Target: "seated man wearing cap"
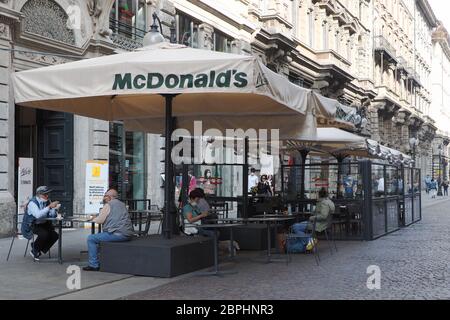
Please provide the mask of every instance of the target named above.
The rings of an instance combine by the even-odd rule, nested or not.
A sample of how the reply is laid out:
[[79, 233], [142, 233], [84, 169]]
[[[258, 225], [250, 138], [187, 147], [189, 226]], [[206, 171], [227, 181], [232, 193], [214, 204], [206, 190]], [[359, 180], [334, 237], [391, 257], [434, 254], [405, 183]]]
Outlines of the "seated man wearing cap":
[[114, 189], [110, 188], [105, 194], [103, 200], [105, 204], [97, 218], [92, 217], [92, 221], [102, 225], [103, 232], [89, 235], [87, 239], [89, 261], [89, 265], [82, 269], [86, 271], [99, 271], [98, 246], [101, 242], [116, 242], [129, 241], [135, 233], [133, 227], [126, 205], [122, 201], [118, 200], [118, 192]]
[[60, 206], [58, 201], [50, 202], [49, 195], [52, 190], [45, 186], [39, 186], [36, 191], [36, 196], [30, 200], [26, 207], [22, 225], [22, 235], [29, 240], [32, 240], [33, 233], [37, 235], [37, 237], [31, 245], [31, 251], [30, 253], [34, 260], [39, 260], [40, 253], [47, 253], [54, 244], [59, 238], [58, 234], [54, 229], [52, 222], [44, 219], [51, 217], [56, 217], [57, 215], [56, 209]]

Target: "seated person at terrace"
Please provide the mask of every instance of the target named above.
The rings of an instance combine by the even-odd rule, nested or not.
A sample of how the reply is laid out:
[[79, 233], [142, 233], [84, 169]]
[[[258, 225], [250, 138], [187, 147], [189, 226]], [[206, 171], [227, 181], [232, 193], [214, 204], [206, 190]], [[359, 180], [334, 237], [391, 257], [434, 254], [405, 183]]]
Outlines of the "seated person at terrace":
[[324, 187], [319, 192], [319, 199], [315, 207], [315, 211], [308, 221], [305, 221], [294, 225], [295, 229], [301, 232], [306, 232], [306, 230], [312, 230], [313, 226], [314, 220], [316, 221], [316, 232], [320, 233], [327, 229], [329, 216], [335, 212], [335, 206], [332, 200], [328, 198], [328, 193]]
[[105, 194], [103, 200], [105, 204], [98, 217], [92, 219], [93, 222], [103, 225], [103, 232], [89, 235], [87, 240], [89, 259], [89, 265], [82, 269], [86, 271], [99, 271], [98, 248], [99, 242], [116, 242], [129, 241], [134, 234], [134, 231], [128, 211], [124, 203], [117, 199], [118, 197], [118, 192], [114, 189], [109, 189]]
[[58, 215], [56, 211], [60, 205], [58, 201], [51, 202], [49, 199], [49, 195], [51, 191], [47, 186], [39, 186], [36, 191], [36, 196], [32, 198], [26, 206], [25, 213], [22, 224], [22, 233], [25, 238], [29, 240], [33, 239], [33, 233], [37, 235], [37, 237], [31, 245], [31, 255], [35, 261], [38, 261], [41, 253], [47, 253], [57, 240], [58, 240], [59, 236], [55, 231], [51, 221], [45, 220], [48, 218], [54, 218]]
[[189, 235], [194, 234], [198, 234], [206, 236], [211, 236], [213, 235], [212, 231], [201, 228], [198, 229], [193, 226], [186, 226], [186, 224], [200, 225], [202, 219], [208, 217], [209, 214], [208, 211], [200, 211], [202, 210], [199, 206], [203, 197], [202, 192], [197, 189], [195, 189], [189, 193], [189, 202], [183, 208], [183, 216], [185, 219], [185, 226], [184, 233]]

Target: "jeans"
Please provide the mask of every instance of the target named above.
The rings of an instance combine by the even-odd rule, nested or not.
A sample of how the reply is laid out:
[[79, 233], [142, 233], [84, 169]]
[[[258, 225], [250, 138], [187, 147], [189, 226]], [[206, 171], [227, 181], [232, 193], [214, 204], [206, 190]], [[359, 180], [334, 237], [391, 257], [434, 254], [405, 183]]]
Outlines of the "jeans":
[[305, 236], [307, 235], [306, 231], [311, 228], [309, 228], [309, 222], [307, 221], [302, 221], [304, 222], [294, 224], [293, 226], [293, 230], [295, 234], [303, 236]]
[[88, 236], [87, 241], [89, 260], [89, 266], [96, 268], [100, 267], [99, 266], [98, 253], [98, 244], [101, 242], [116, 242], [129, 241], [130, 238], [122, 235], [118, 235], [106, 232], [100, 232], [102, 233], [92, 234]]
[[[208, 229], [198, 228], [198, 235], [200, 235], [213, 238], [214, 236], [215, 231], [210, 229]], [[217, 236], [219, 239], [219, 234]]]

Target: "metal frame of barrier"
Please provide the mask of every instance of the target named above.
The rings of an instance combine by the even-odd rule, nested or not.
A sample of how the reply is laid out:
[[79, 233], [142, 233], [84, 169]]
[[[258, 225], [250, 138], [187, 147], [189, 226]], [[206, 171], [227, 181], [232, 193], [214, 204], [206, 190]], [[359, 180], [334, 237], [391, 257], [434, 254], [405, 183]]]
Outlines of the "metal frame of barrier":
[[[312, 211], [317, 200], [306, 197], [313, 195], [309, 190], [299, 191], [299, 184], [288, 180], [297, 176], [295, 169], [299, 169], [301, 179], [312, 176], [307, 171], [315, 171], [318, 167], [325, 177], [318, 186], [323, 186], [332, 190], [330, 194], [336, 208], [333, 221], [339, 227], [334, 239], [347, 240], [374, 240], [420, 221], [422, 217], [421, 208], [420, 169], [393, 165], [366, 160], [357, 162], [348, 162], [343, 164], [333, 163], [318, 163], [302, 165], [283, 165], [281, 169], [282, 181], [282, 193], [285, 203], [290, 204], [294, 211]], [[340, 191], [339, 188], [347, 184], [346, 178], [342, 179], [344, 170], [340, 166], [349, 166], [348, 175], [356, 175], [357, 192]], [[331, 181], [333, 169], [337, 180]], [[294, 193], [286, 187], [294, 187]], [[348, 190], [354, 190], [352, 185]], [[294, 168], [294, 173], [290, 172]]]

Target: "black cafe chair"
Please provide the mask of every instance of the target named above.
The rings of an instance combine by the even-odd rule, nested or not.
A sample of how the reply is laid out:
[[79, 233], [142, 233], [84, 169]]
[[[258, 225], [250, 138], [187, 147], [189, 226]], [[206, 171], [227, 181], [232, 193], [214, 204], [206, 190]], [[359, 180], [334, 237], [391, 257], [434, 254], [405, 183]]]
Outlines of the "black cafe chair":
[[[288, 232], [286, 235], [286, 245], [287, 263], [291, 262], [290, 249], [289, 251], [288, 241], [300, 239], [310, 239], [308, 238], [316, 239], [316, 221], [315, 219], [312, 225], [312, 229], [308, 234], [308, 230], [306, 230], [306, 235], [302, 235], [296, 234], [293, 232], [293, 228], [292, 226], [290, 227]], [[317, 244], [314, 244], [312, 251], [312, 253], [318, 266], [319, 266], [320, 259], [319, 252]]]
[[[17, 222], [17, 229], [13, 231], [12, 238], [11, 236], [11, 241], [6, 261], [9, 261], [10, 255], [16, 238], [20, 238], [18, 237], [22, 235], [21, 231], [21, 226], [22, 222]], [[26, 247], [24, 253], [24, 257], [26, 257], [26, 256], [30, 242], [34, 243], [34, 232], [32, 235], [32, 239], [27, 239], [27, 242]], [[48, 257], [51, 258], [51, 253], [49, 249], [48, 253]], [[16, 215], [16, 219], [18, 218]], [[23, 217], [23, 214], [19, 214], [22, 215]]]

